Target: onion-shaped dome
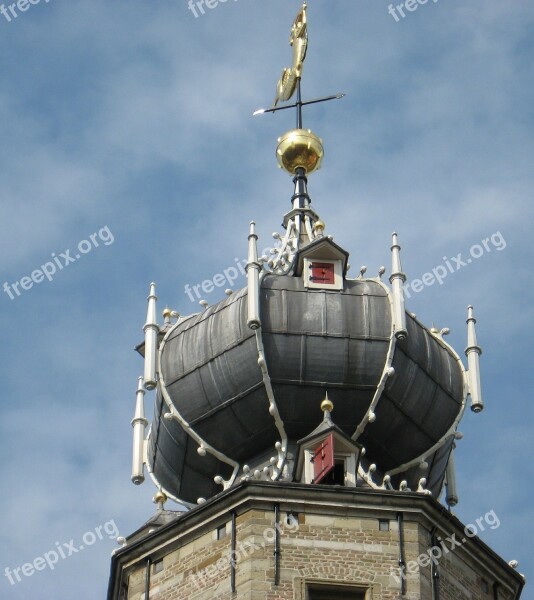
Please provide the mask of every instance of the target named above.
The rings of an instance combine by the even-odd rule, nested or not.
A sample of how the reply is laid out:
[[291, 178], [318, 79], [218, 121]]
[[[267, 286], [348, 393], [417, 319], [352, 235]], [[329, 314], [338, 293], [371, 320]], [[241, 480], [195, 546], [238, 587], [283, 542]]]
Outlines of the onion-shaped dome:
[[[397, 342], [393, 329], [390, 291], [379, 279], [345, 279], [341, 290], [308, 289], [300, 276], [265, 274], [260, 285], [261, 330], [253, 331], [247, 325], [247, 289], [241, 290], [199, 314], [178, 322], [168, 331], [160, 347], [160, 391], [149, 443], [149, 466], [156, 479], [174, 497], [193, 504], [200, 497], [209, 497], [221, 489], [213, 480], [215, 476], [228, 481], [246, 465], [268, 465], [276, 443], [287, 437], [285, 447], [291, 449], [321, 421], [319, 406], [326, 388], [336, 407], [336, 424], [366, 448], [366, 462], [375, 464], [382, 475], [392, 472], [393, 481], [405, 479], [415, 488], [420, 477], [426, 477], [430, 491], [440, 491], [456, 425], [464, 407], [463, 368], [456, 354], [439, 338], [407, 314], [407, 338]], [[263, 357], [270, 384], [268, 386], [257, 358]], [[170, 407], [179, 419], [165, 419]], [[424, 457], [425, 472], [419, 467]], [[274, 399], [276, 416], [271, 407]]]

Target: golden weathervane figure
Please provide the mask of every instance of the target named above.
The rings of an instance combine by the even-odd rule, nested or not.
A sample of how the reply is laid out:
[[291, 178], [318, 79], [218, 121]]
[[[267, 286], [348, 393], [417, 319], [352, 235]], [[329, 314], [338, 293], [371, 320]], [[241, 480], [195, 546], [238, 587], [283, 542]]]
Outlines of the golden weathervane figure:
[[295, 19], [291, 31], [289, 42], [293, 49], [293, 60], [291, 68], [285, 68], [282, 73], [277, 85], [277, 93], [273, 107], [276, 107], [279, 101], [287, 101], [293, 96], [297, 87], [297, 80], [302, 77], [302, 72], [308, 44], [307, 17], [306, 13], [307, 5], [305, 1], [302, 8]]

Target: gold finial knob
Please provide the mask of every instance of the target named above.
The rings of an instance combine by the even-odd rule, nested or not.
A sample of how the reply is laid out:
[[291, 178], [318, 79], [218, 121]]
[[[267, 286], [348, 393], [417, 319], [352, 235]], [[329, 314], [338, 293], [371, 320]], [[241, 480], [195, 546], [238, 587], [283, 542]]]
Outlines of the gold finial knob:
[[167, 503], [168, 498], [165, 493], [163, 493], [160, 489], [155, 495], [153, 499], [154, 503], [163, 505], [166, 501]]
[[321, 406], [321, 410], [324, 412], [329, 411], [327, 412], [332, 412], [334, 408], [332, 401], [328, 398], [328, 394], [326, 394], [325, 399], [322, 401]]
[[316, 221], [313, 227], [316, 234], [321, 235], [323, 232], [325, 228], [325, 223], [321, 220], [320, 219]]
[[172, 310], [168, 307], [165, 307], [165, 308], [162, 313], [164, 318], [170, 318], [172, 314]]

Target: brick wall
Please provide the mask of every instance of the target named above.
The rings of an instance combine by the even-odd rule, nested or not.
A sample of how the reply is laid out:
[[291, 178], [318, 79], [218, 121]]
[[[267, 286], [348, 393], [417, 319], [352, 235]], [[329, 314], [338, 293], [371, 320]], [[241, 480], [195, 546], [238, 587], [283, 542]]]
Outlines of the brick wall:
[[[355, 590], [364, 591], [366, 600], [401, 600], [401, 574], [399, 567], [399, 535], [397, 513], [402, 507], [377, 505], [371, 510], [365, 506], [297, 502], [289, 504], [277, 499], [282, 508], [279, 515], [279, 585], [275, 587], [275, 524], [274, 501], [262, 501], [238, 506], [236, 524], [236, 594], [231, 593], [231, 512], [222, 510], [189, 526], [181, 527], [158, 548], [156, 537], [149, 553], [139, 554], [138, 562], [127, 565], [124, 571], [129, 573], [127, 600], [144, 600], [146, 566], [146, 556], [163, 560], [163, 569], [158, 573], [151, 573], [150, 600], [307, 600], [306, 583], [353, 584]], [[498, 557], [485, 552], [475, 540], [467, 539], [450, 551], [448, 537], [453, 534], [452, 527], [460, 535], [459, 523], [444, 514], [438, 534], [433, 544], [429, 529], [434, 526], [421, 511], [403, 511], [404, 550], [406, 565], [406, 592], [402, 600], [432, 600], [431, 558], [427, 553], [434, 547], [440, 548], [442, 556], [438, 557], [440, 600], [493, 600], [492, 584], [498, 576]], [[498, 600], [514, 600], [514, 594], [501, 584]], [[294, 512], [284, 512], [290, 506], [294, 506]]]

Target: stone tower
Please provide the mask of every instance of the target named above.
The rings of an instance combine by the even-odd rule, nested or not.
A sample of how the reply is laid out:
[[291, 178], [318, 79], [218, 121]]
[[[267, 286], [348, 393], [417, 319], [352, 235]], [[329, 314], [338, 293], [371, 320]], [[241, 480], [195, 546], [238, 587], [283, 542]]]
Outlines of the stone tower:
[[[303, 106], [342, 98], [342, 93], [306, 102], [301, 96], [301, 81], [308, 40], [307, 6], [305, 2], [291, 28], [292, 66], [282, 71], [273, 108], [257, 113], [296, 108], [296, 128], [279, 137], [276, 154], [279, 166], [291, 175], [294, 185], [290, 209], [283, 219], [285, 234], [273, 234], [277, 244], [270, 256], [259, 256], [254, 222], [248, 233], [247, 287], [237, 291], [227, 290], [227, 298], [210, 307], [206, 302], [201, 313], [185, 316], [165, 308], [163, 325], [157, 321], [155, 284], [150, 287], [144, 342], [137, 347], [146, 364], [136, 394], [132, 481], [141, 484], [147, 471], [156, 486], [157, 513], [113, 554], [108, 596], [110, 600], [248, 599], [295, 600], [519, 600], [524, 578], [480, 540], [477, 533], [499, 526], [498, 516], [491, 510], [465, 526], [449, 510], [458, 502], [454, 468], [454, 446], [460, 435], [457, 428], [468, 404], [475, 413], [483, 410], [474, 312], [468, 306], [466, 364], [444, 338], [449, 331], [426, 327], [406, 310], [398, 235], [392, 234], [390, 275], [384, 282], [384, 267], [370, 278], [363, 267], [355, 278], [349, 277], [349, 253], [325, 233], [325, 225], [311, 204], [307, 177], [322, 165], [323, 141], [303, 125]], [[148, 434], [143, 399], [148, 389], [155, 392], [155, 410]], [[167, 500], [173, 500], [187, 510], [166, 510]], [[277, 106], [296, 97], [294, 104]]]

